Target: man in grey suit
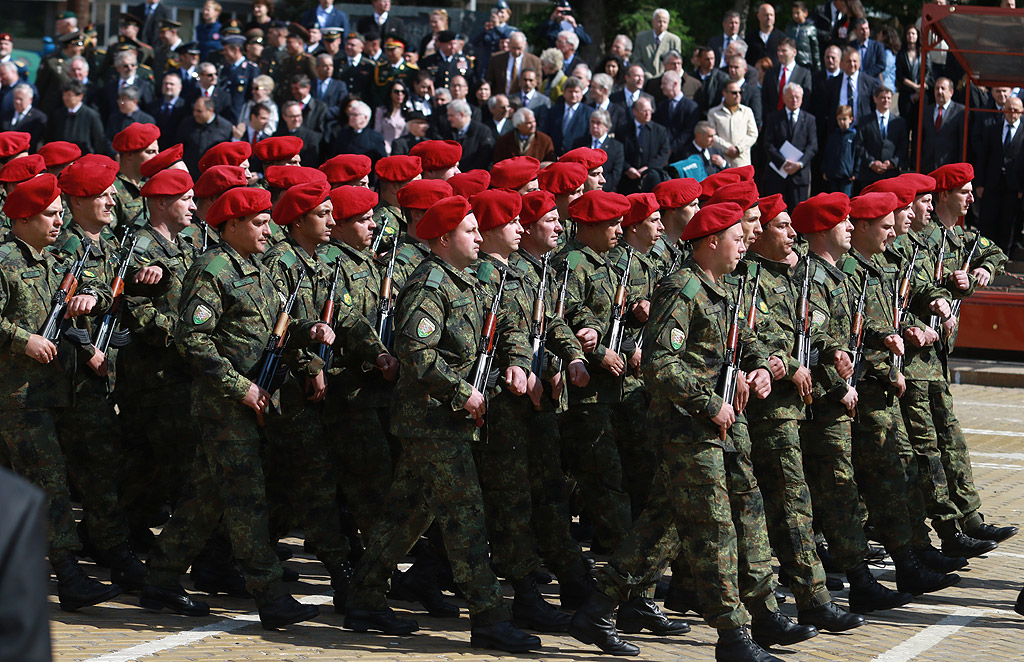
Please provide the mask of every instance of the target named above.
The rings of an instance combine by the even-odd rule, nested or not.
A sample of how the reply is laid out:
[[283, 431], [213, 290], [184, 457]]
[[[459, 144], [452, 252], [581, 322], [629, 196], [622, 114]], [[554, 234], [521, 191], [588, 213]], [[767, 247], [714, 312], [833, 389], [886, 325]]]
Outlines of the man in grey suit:
[[633, 52], [633, 64], [641, 66], [648, 78], [660, 76], [664, 71], [662, 57], [670, 50], [681, 51], [681, 40], [679, 36], [668, 31], [670, 15], [667, 10], [658, 8], [654, 11], [652, 17], [652, 30], [641, 32], [637, 36]]
[[953, 84], [950, 79], [943, 77], [937, 80], [934, 89], [935, 103], [925, 108], [922, 130], [921, 155], [921, 172], [930, 172], [941, 166], [962, 160], [963, 154], [964, 106], [952, 100]]

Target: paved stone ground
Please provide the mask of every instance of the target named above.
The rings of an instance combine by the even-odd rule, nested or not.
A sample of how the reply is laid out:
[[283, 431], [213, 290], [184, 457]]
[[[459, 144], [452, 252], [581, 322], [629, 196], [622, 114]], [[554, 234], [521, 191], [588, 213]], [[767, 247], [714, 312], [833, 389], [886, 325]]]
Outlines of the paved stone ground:
[[[136, 596], [122, 596], [117, 601], [69, 614], [60, 611], [51, 595], [55, 660], [126, 662], [130, 660], [284, 660], [447, 660], [498, 659], [493, 655], [469, 647], [469, 621], [465, 610], [458, 621], [443, 621], [417, 614], [422, 630], [409, 638], [357, 634], [341, 629], [342, 616], [332, 613], [327, 579], [322, 567], [303, 554], [298, 540], [290, 540], [298, 558], [287, 563], [302, 573], [304, 581], [291, 587], [303, 601], [325, 605], [319, 620], [268, 633], [260, 628], [251, 602], [218, 597], [209, 599], [214, 612], [208, 618], [192, 619], [140, 610]], [[925, 596], [907, 607], [871, 617], [866, 626], [842, 635], [822, 635], [791, 650], [775, 651], [788, 660], [827, 660], [901, 662], [908, 660], [968, 662], [1021, 660], [1024, 647], [1024, 618], [1011, 611], [1024, 579], [1024, 534], [1020, 534], [986, 557], [974, 560], [959, 585], [934, 596]], [[989, 520], [999, 524], [1024, 525], [1024, 390], [980, 386], [954, 386], [957, 412], [971, 444], [975, 474]], [[629, 638], [642, 647], [642, 660], [713, 660], [714, 631], [695, 622], [691, 634], [671, 640], [644, 635]], [[546, 660], [607, 660], [569, 637], [543, 635], [544, 650], [528, 657]], [[881, 580], [893, 581], [891, 566], [875, 569]], [[796, 616], [791, 599], [783, 611]], [[393, 603], [401, 613], [408, 605]], [[836, 597], [845, 604], [846, 591]]]

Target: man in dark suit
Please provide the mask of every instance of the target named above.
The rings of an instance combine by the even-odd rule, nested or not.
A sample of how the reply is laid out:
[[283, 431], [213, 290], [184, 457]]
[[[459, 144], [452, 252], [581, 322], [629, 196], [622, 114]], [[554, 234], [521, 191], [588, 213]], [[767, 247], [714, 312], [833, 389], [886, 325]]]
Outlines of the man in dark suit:
[[106, 138], [109, 144], [115, 135], [128, 126], [134, 123], [142, 123], [155, 124], [155, 118], [139, 109], [139, 94], [136, 88], [130, 86], [121, 90], [118, 97], [118, 109], [107, 118], [106, 127]]
[[596, 110], [590, 115], [589, 126], [589, 135], [579, 138], [572, 148], [587, 147], [604, 150], [607, 155], [607, 160], [603, 167], [603, 174], [606, 181], [602, 188], [608, 192], [616, 192], [620, 183], [625, 161], [624, 147], [621, 142], [611, 137], [609, 133], [614, 125], [609, 113], [604, 110]]
[[161, 84], [161, 97], [153, 102], [146, 110], [151, 115], [155, 118], [155, 123], [161, 130], [160, 145], [161, 149], [167, 149], [175, 143], [178, 130], [183, 120], [187, 117], [189, 108], [182, 96], [182, 81], [180, 76], [175, 70], [166, 74]]
[[138, 73], [138, 64], [137, 57], [134, 51], [129, 50], [119, 52], [114, 58], [114, 67], [118, 75], [104, 86], [101, 101], [101, 112], [106, 116], [117, 112], [117, 102], [119, 90], [129, 86], [134, 86], [139, 89], [141, 105], [149, 105], [154, 97], [152, 87], [149, 82], [141, 77]]
[[679, 157], [679, 161], [695, 155], [699, 155], [705, 171], [707, 175], [715, 174], [727, 166], [724, 153], [715, 143], [716, 128], [706, 121], [699, 121], [694, 130], [694, 140], [684, 147]]
[[[802, 110], [803, 92], [799, 85], [791, 83], [784, 90], [784, 109], [770, 113], [766, 119], [764, 129], [764, 143], [770, 165], [763, 173], [761, 191], [764, 195], [781, 193], [790, 212], [799, 203], [808, 198], [811, 175], [810, 164], [818, 150], [817, 131], [814, 117]], [[781, 148], [786, 141], [804, 153], [798, 161], [788, 159], [782, 155]], [[782, 178], [775, 169], [783, 171], [787, 176]]]
[[815, 8], [811, 18], [817, 28], [819, 44], [822, 51], [830, 45], [836, 45], [845, 44], [848, 39], [846, 24], [847, 23], [846, 6], [844, 0], [829, 0], [828, 2]]
[[614, 81], [611, 76], [603, 73], [598, 73], [593, 76], [590, 87], [589, 96], [590, 105], [596, 110], [603, 110], [609, 113], [613, 128], [626, 124], [627, 116], [627, 111], [624, 105], [613, 103], [611, 99], [611, 93], [614, 86]]
[[363, 38], [359, 34], [353, 33], [346, 37], [345, 46], [345, 58], [339, 63], [336, 77], [347, 85], [350, 92], [357, 94], [364, 99], [368, 100], [375, 66], [373, 62], [362, 56], [364, 44]]
[[[669, 51], [662, 57], [663, 71], [676, 71], [681, 77], [682, 83], [681, 87], [683, 93], [686, 97], [697, 101], [697, 96], [702, 86], [700, 81], [684, 69], [682, 55], [677, 51]], [[664, 96], [661, 90], [661, 75], [648, 80], [644, 85], [643, 91], [653, 96], [656, 104], [664, 100]]]
[[797, 51], [795, 42], [787, 36], [779, 44], [777, 51], [777, 60], [778, 64], [766, 73], [762, 87], [762, 109], [766, 114], [782, 109], [783, 105], [781, 90], [789, 83], [796, 83], [804, 89], [809, 101], [814, 88], [812, 71], [796, 63], [796, 57]]
[[490, 97], [487, 102], [487, 118], [484, 123], [496, 141], [502, 136], [512, 131], [514, 127], [513, 126], [509, 101], [508, 97], [503, 94], [498, 94]]
[[491, 87], [492, 94], [500, 93], [512, 95], [521, 92], [520, 83], [521, 73], [526, 69], [531, 69], [536, 72], [541, 72], [541, 62], [537, 56], [527, 52], [527, 41], [525, 35], [521, 32], [517, 31], [512, 33], [509, 42], [509, 51], [497, 53], [490, 59], [485, 78]]
[[721, 103], [722, 90], [729, 79], [727, 74], [714, 66], [715, 58], [715, 52], [708, 47], [698, 47], [696, 55], [698, 66], [693, 72], [693, 76], [702, 82], [702, 86], [695, 98], [701, 110], [702, 114], [706, 114], [709, 109]]
[[666, 99], [658, 104], [653, 115], [653, 121], [667, 129], [670, 135], [670, 161], [678, 160], [684, 147], [693, 140], [693, 130], [700, 118], [700, 113], [697, 104], [683, 95], [681, 88], [681, 79], [678, 73], [674, 71], [669, 71], [662, 75], [662, 89]]
[[762, 58], [769, 57], [772, 61], [774, 67], [779, 67], [778, 47], [782, 40], [786, 38], [786, 34], [775, 28], [775, 10], [772, 4], [765, 2], [760, 5], [757, 12], [757, 18], [758, 24], [757, 28], [749, 30], [745, 37], [748, 47], [746, 58], [749, 65], [754, 65]]
[[960, 161], [963, 156], [964, 106], [952, 100], [953, 86], [951, 79], [943, 77], [936, 80], [934, 91], [935, 102], [924, 109], [923, 124], [921, 134], [921, 172], [930, 172], [943, 165]]
[[36, 151], [43, 140], [47, 122], [47, 115], [33, 106], [34, 94], [32, 87], [24, 82], [15, 86], [13, 93], [13, 102], [11, 111], [0, 117], [0, 127], [6, 131], [11, 130], [29, 133], [31, 137], [31, 150]]
[[[407, 34], [404, 21], [390, 12], [391, 6], [391, 0], [372, 0], [373, 15], [360, 18], [357, 24], [357, 30], [364, 35], [372, 32], [380, 35], [384, 38], [393, 34], [403, 36]], [[410, 43], [408, 50], [415, 51], [414, 45]]]
[[884, 48], [881, 43], [871, 38], [870, 26], [867, 18], [856, 18], [851, 21], [850, 31], [853, 36], [849, 44], [857, 49], [861, 57], [861, 69], [867, 74], [874, 77], [880, 76], [885, 67]]
[[642, 68], [638, 65], [631, 65], [627, 69], [624, 81], [625, 83], [624, 89], [612, 93], [609, 98], [611, 103], [620, 105], [626, 113], [627, 119], [631, 111], [632, 105], [640, 96], [643, 92], [644, 80], [645, 75]]
[[862, 117], [858, 123], [857, 144], [861, 152], [861, 168], [856, 181], [858, 190], [863, 187], [878, 180], [896, 176], [906, 163], [909, 136], [906, 120], [891, 113], [893, 91], [883, 85], [878, 87], [874, 95], [875, 111], [872, 115]]
[[85, 153], [107, 154], [103, 124], [98, 111], [84, 104], [84, 87], [80, 81], [72, 80], [62, 84], [62, 104], [52, 115], [46, 125], [45, 140], [49, 142], [61, 140], [76, 144]]
[[732, 43], [740, 38], [741, 18], [739, 13], [733, 9], [725, 12], [722, 23], [723, 33], [719, 35], [714, 36], [708, 41], [708, 45], [714, 53], [714, 58], [712, 64], [712, 68], [722, 68], [726, 66], [725, 57], [725, 49]]
[[835, 123], [836, 108], [841, 105], [847, 105], [853, 108], [855, 120], [869, 114], [873, 111], [873, 100], [872, 95], [875, 89], [881, 83], [877, 79], [869, 76], [860, 70], [860, 56], [857, 50], [847, 46], [843, 53], [840, 67], [843, 73], [827, 80], [825, 91], [827, 101], [825, 121], [827, 127], [832, 127]]
[[520, 91], [517, 96], [524, 107], [534, 112], [538, 123], [543, 124], [551, 104], [550, 97], [537, 90], [537, 86], [541, 78], [540, 70], [525, 69], [520, 75]]
[[670, 137], [666, 128], [652, 121], [653, 111], [652, 99], [647, 95], [643, 95], [633, 105], [633, 121], [620, 137], [624, 147], [624, 173], [619, 185], [619, 192], [625, 194], [651, 189], [666, 177], [664, 171], [668, 163], [670, 151]]
[[976, 191], [981, 201], [981, 228], [984, 235], [992, 240], [1008, 255], [1012, 255], [1015, 241], [1019, 241], [1022, 221], [1022, 192], [1024, 188], [1024, 132], [1021, 120], [1024, 103], [1019, 97], [1010, 97], [1003, 105], [1003, 122], [993, 123], [987, 128], [975, 175]]
[[324, 134], [328, 117], [328, 109], [325, 103], [314, 98], [312, 94], [312, 84], [309, 78], [303, 74], [295, 74], [290, 80], [291, 91], [290, 95], [291, 99], [300, 103], [303, 116], [303, 126], [313, 131]]
[[[368, 156], [373, 164], [387, 155], [386, 147], [382, 135], [368, 126], [370, 121], [371, 111], [368, 105], [361, 101], [356, 101], [350, 105], [346, 124], [340, 130], [331, 144], [331, 154], [362, 154]], [[294, 110], [288, 113], [293, 114]]]
[[473, 120], [468, 103], [460, 99], [456, 99], [447, 104], [446, 109], [449, 126], [441, 130], [441, 138], [445, 140], [453, 140], [462, 145], [463, 151], [459, 166], [460, 170], [464, 172], [473, 169], [488, 169], [492, 163], [494, 152], [495, 140], [491, 132], [481, 123]]
[[232, 140], [232, 125], [225, 119], [216, 114], [213, 100], [205, 97], [200, 97], [192, 103], [192, 118], [184, 120], [179, 128], [177, 139], [183, 146], [183, 160], [193, 178], [197, 179], [200, 174], [198, 163], [203, 154], [212, 146], [222, 142], [228, 142]]
[[559, 156], [569, 150], [576, 140], [587, 133], [589, 124], [589, 118], [594, 109], [582, 103], [583, 92], [581, 82], [576, 77], [570, 77], [566, 82], [563, 92], [563, 98], [551, 107], [548, 113], [545, 131], [552, 139], [556, 152]]
[[347, 84], [343, 81], [334, 77], [334, 59], [326, 53], [321, 53], [316, 60], [316, 68], [318, 80], [313, 81], [312, 96], [319, 101], [325, 104], [327, 111], [327, 125], [333, 125], [339, 121], [342, 101], [349, 92]]
[[349, 29], [349, 20], [347, 14], [334, 6], [334, 0], [319, 0], [317, 7], [309, 9], [303, 13], [301, 24], [308, 27], [316, 25], [322, 32], [328, 28], [339, 28], [342, 34], [348, 33]]
[[157, 43], [160, 25], [163, 20], [172, 18], [171, 10], [163, 5], [159, 0], [147, 0], [142, 4], [129, 8], [129, 13], [137, 17], [141, 25], [138, 37], [145, 44], [153, 46]]

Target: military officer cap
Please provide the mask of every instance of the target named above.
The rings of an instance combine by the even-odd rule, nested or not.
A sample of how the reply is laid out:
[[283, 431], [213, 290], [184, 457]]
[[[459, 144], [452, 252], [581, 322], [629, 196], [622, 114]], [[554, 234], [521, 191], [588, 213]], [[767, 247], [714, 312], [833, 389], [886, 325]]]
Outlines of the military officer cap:
[[585, 193], [571, 203], [568, 209], [570, 217], [577, 222], [584, 224], [595, 224], [620, 219], [630, 211], [630, 203], [626, 196], [616, 193], [606, 192], [602, 190], [592, 190]]
[[659, 210], [659, 207], [656, 196], [652, 193], [634, 193], [627, 196], [629, 204], [629, 209], [622, 221], [622, 227], [625, 228], [642, 222]]
[[87, 36], [94, 37], [98, 36], [98, 32], [96, 28], [94, 23], [88, 23], [82, 30], [83, 34]]
[[262, 188], [248, 187], [241, 187], [231, 189], [222, 194], [212, 206], [207, 215], [206, 221], [210, 226], [216, 227], [230, 219], [242, 218], [270, 211], [272, 206], [270, 192]]
[[708, 176], [701, 182], [701, 189], [700, 199], [703, 201], [709, 200], [720, 187], [741, 181], [743, 179], [737, 168], [729, 168]]
[[331, 41], [340, 40], [343, 31], [339, 28], [328, 28], [323, 30], [322, 41]]
[[273, 220], [280, 225], [289, 225], [305, 214], [316, 208], [329, 198], [331, 189], [329, 184], [325, 181], [309, 182], [290, 187], [282, 195], [274, 207], [272, 213]]
[[941, 166], [930, 174], [936, 181], [936, 186], [935, 191], [945, 191], [959, 188], [973, 180], [974, 176], [974, 169], [972, 165], [968, 163], [955, 163]]
[[0, 182], [7, 184], [20, 183], [28, 180], [38, 175], [44, 171], [46, 167], [44, 158], [38, 154], [32, 154], [13, 159], [3, 166], [0, 170]]
[[112, 51], [115, 53], [130, 50], [138, 51], [141, 45], [139, 40], [122, 37], [118, 42], [111, 47]]
[[425, 240], [435, 239], [442, 236], [455, 229], [473, 210], [468, 200], [462, 196], [454, 195], [440, 200], [431, 205], [422, 218], [416, 225], [416, 233], [419, 238]]
[[498, 0], [495, 7], [496, 9], [509, 10], [510, 6], [506, 0]]
[[572, 9], [571, 5], [568, 0], [557, 0], [555, 3], [556, 8], [563, 9], [571, 10]]
[[753, 181], [741, 180], [741, 181], [723, 186], [716, 191], [709, 200], [707, 204], [715, 204], [723, 202], [734, 202], [739, 205], [745, 210], [747, 210], [757, 205], [759, 194], [756, 185]]
[[263, 30], [259, 28], [254, 28], [246, 32], [246, 39], [248, 44], [259, 44], [263, 43], [264, 35], [265, 37]]
[[0, 33], [0, 41], [9, 41], [13, 42], [13, 39], [9, 33]]
[[723, 202], [725, 203], [710, 204], [703, 207], [696, 213], [683, 230], [680, 239], [686, 241], [696, 240], [719, 232], [739, 223], [744, 213], [744, 209], [739, 205], [733, 202]]
[[762, 225], [766, 224], [787, 210], [786, 204], [783, 198], [782, 194], [773, 194], [759, 199], [758, 204], [761, 214], [761, 221]]
[[194, 193], [197, 198], [215, 198], [232, 188], [243, 187], [247, 186], [248, 182], [244, 169], [239, 166], [217, 165], [211, 167], [201, 174], [194, 187]]
[[135, 122], [116, 134], [113, 139], [112, 144], [113, 149], [120, 153], [126, 153], [138, 151], [144, 149], [160, 138], [161, 131], [155, 124]]
[[452, 140], [428, 140], [419, 143], [410, 149], [410, 155], [421, 157], [424, 172], [443, 170], [456, 166], [462, 158], [462, 145]]
[[201, 53], [200, 48], [197, 42], [187, 42], [189, 43], [184, 43], [175, 48], [175, 52], [180, 54], [183, 53], [188, 53], [198, 55]]
[[84, 38], [82, 34], [79, 30], [75, 30], [75, 31], [58, 36], [56, 40], [59, 44], [66, 47], [68, 45], [74, 43], [78, 45], [84, 44]]
[[327, 183], [327, 179], [323, 172], [313, 168], [300, 166], [271, 166], [266, 169], [265, 176], [267, 182], [272, 188], [285, 189], [307, 183]]
[[584, 165], [574, 162], [556, 162], [541, 170], [538, 176], [540, 188], [556, 195], [565, 195], [573, 193], [585, 183], [589, 172]]
[[411, 122], [422, 122], [429, 123], [428, 118], [419, 110], [412, 109], [410, 110], [404, 110], [402, 114], [407, 124]]
[[0, 159], [6, 159], [29, 150], [31, 142], [31, 134], [17, 131], [4, 131], [0, 133]]
[[884, 217], [900, 208], [898, 198], [894, 193], [886, 192], [877, 192], [859, 195], [850, 200], [850, 214], [851, 220], [874, 220]]
[[365, 36], [359, 32], [353, 31], [349, 31], [345, 36], [346, 41], [349, 40], [354, 39], [358, 40], [363, 43], [367, 40]]
[[442, 30], [437, 34], [436, 41], [439, 43], [445, 43], [450, 42], [456, 39], [456, 32], [449, 30]]
[[354, 218], [360, 218], [375, 208], [380, 200], [377, 193], [363, 186], [341, 186], [331, 191], [330, 195], [333, 205], [333, 217], [338, 221]]
[[280, 20], [275, 20], [270, 23], [270, 27], [280, 29], [287, 30], [290, 24], [286, 21]]
[[253, 148], [253, 152], [262, 162], [271, 162], [284, 160], [292, 158], [300, 153], [303, 147], [303, 143], [302, 139], [296, 136], [274, 136], [263, 139], [257, 142]]
[[538, 178], [541, 163], [535, 158], [527, 156], [519, 156], [502, 160], [492, 165], [490, 185], [493, 188], [502, 188], [514, 190], [518, 190], [530, 182]]
[[180, 28], [182, 24], [179, 22], [166, 18], [161, 20], [160, 27], [160, 31], [167, 30], [176, 30]]
[[410, 182], [398, 190], [397, 197], [400, 207], [410, 209], [425, 210], [438, 201], [454, 194], [453, 188], [448, 182], [438, 179], [421, 179]]
[[297, 23], [290, 23], [288, 26], [288, 36], [300, 39], [305, 43], [308, 43], [310, 39], [309, 31], [304, 27]]
[[490, 183], [490, 174], [485, 170], [477, 169], [454, 175], [447, 180], [451, 186], [455, 194], [468, 198], [482, 191], [487, 189]]
[[588, 171], [593, 170], [604, 165], [607, 161], [608, 155], [604, 150], [588, 148], [589, 147], [580, 147], [567, 152], [557, 160], [561, 162], [574, 162], [582, 164]]
[[199, 162], [198, 166], [201, 173], [206, 171], [210, 167], [216, 165], [225, 165], [240, 166], [252, 156], [252, 147], [250, 143], [242, 141], [219, 143], [208, 149]]
[[395, 155], [382, 158], [375, 164], [374, 169], [379, 179], [384, 181], [399, 182], [409, 181], [422, 174], [423, 169], [420, 157], [408, 155]]
[[193, 189], [194, 183], [189, 173], [185, 170], [172, 169], [158, 172], [144, 184], [140, 191], [140, 195], [145, 198], [163, 196], [180, 196]]
[[46, 209], [61, 193], [56, 175], [45, 173], [18, 184], [7, 197], [2, 211], [9, 219], [25, 219], [40, 213]]
[[702, 194], [702, 185], [693, 178], [682, 178], [680, 179], [673, 179], [660, 183], [654, 187], [653, 191], [661, 208], [666, 209], [677, 209], [690, 204]]
[[850, 200], [844, 193], [837, 192], [833, 193], [820, 193], [798, 204], [794, 209], [792, 215], [792, 226], [795, 231], [802, 234], [807, 234], [829, 230], [848, 218], [850, 214]]
[[880, 180], [864, 187], [860, 193], [885, 192], [889, 192], [894, 193], [897, 197], [899, 208], [905, 208], [912, 204], [916, 196], [916, 186], [910, 182], [897, 177]]
[[222, 37], [221, 42], [222, 46], [232, 46], [240, 48], [244, 48], [247, 39], [240, 35], [230, 35], [228, 36]]
[[77, 15], [72, 11], [64, 11], [57, 14], [56, 19], [57, 20], [77, 19]]
[[400, 47], [404, 50], [407, 46], [406, 41], [396, 33], [390, 33], [382, 46], [386, 49], [390, 49]]
[[139, 18], [132, 14], [125, 12], [119, 13], [119, 19], [120, 23], [125, 24], [133, 24], [137, 26], [141, 26], [141, 22]]
[[520, 215], [522, 208], [522, 196], [515, 191], [507, 189], [496, 188], [483, 191], [475, 194], [469, 199], [473, 212], [479, 222], [479, 230], [482, 232], [501, 227], [510, 223]]
[[183, 145], [179, 143], [161, 152], [141, 165], [140, 172], [143, 177], [152, 177], [157, 173], [172, 166], [174, 164], [182, 161], [183, 155]]
[[333, 157], [322, 164], [318, 169], [325, 175], [328, 182], [333, 186], [349, 184], [356, 182], [369, 175], [372, 167], [372, 161], [368, 156], [361, 154], [342, 154]]
[[73, 197], [91, 197], [99, 195], [105, 191], [114, 183], [118, 170], [117, 163], [108, 157], [95, 154], [86, 154], [64, 169], [59, 177], [59, 184], [64, 193]]
[[43, 157], [46, 167], [49, 168], [68, 164], [79, 158], [82, 154], [80, 147], [73, 143], [65, 141], [54, 141], [41, 146], [37, 153]]
[[918, 173], [903, 173], [896, 178], [903, 181], [914, 187], [915, 191], [915, 197], [917, 197], [932, 193], [936, 188], [936, 179], [930, 176]]
[[[224, 27], [222, 35], [233, 36], [241, 36], [242, 34], [241, 26], [237, 20], [232, 19], [228, 24]], [[222, 42], [223, 44], [223, 37]]]
[[544, 190], [536, 190], [528, 193], [523, 196], [523, 204], [520, 217], [520, 222], [524, 227], [531, 225], [550, 212], [557, 209], [557, 205], [554, 195], [548, 191]]

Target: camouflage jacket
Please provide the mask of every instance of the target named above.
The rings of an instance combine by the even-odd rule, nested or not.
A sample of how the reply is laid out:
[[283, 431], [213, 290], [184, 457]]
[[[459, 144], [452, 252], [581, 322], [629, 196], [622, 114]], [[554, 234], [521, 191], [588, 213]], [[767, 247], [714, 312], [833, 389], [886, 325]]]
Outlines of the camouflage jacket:
[[219, 235], [217, 231], [208, 225], [205, 221], [194, 219], [191, 225], [182, 230], [179, 235], [187, 240], [194, 248], [195, 252], [200, 253], [207, 249], [220, 243]]
[[[644, 324], [637, 320], [632, 311], [634, 305], [642, 301], [651, 301], [655, 287], [661, 278], [660, 274], [663, 269], [663, 261], [655, 251], [660, 248], [657, 243], [646, 255], [632, 248], [633, 257], [630, 263], [630, 273], [627, 283], [626, 322], [628, 329], [626, 333], [633, 339], [634, 344], [641, 344]], [[626, 244], [623, 240], [619, 245], [608, 252], [607, 259], [621, 275], [628, 258]], [[643, 389], [643, 381], [637, 372], [628, 369], [622, 380], [622, 390], [624, 394]], [[623, 360], [628, 360], [629, 356], [624, 356]]]
[[380, 254], [388, 252], [397, 240], [407, 232], [407, 225], [400, 208], [382, 201], [374, 210], [373, 219], [378, 228], [376, 232], [383, 234], [376, 252]]
[[145, 202], [140, 193], [141, 183], [135, 183], [127, 177], [119, 173], [114, 182], [115, 193], [114, 222], [111, 229], [116, 230], [118, 235], [123, 235], [125, 226], [131, 222], [136, 229], [142, 228], [146, 221]]
[[393, 282], [396, 291], [400, 291], [411, 274], [430, 253], [427, 245], [413, 238], [406, 233], [398, 239], [398, 249], [393, 276]]
[[[885, 266], [878, 260], [878, 256], [867, 258], [855, 249], [851, 249], [844, 257], [840, 268], [852, 278], [854, 283], [861, 283], [866, 290], [864, 321], [887, 336], [896, 333], [894, 314], [894, 288], [899, 285], [895, 282], [896, 272], [895, 267]], [[865, 346], [862, 362], [863, 370], [858, 385], [870, 383], [879, 388], [894, 389], [896, 375], [892, 371], [892, 355], [889, 350], [882, 348], [869, 348]], [[857, 295], [858, 299], [860, 295], [859, 289]]]
[[652, 250], [652, 254], [658, 259], [658, 282], [662, 279], [681, 268], [682, 264], [693, 255], [689, 243], [681, 240], [671, 244], [666, 240], [665, 235], [662, 235]]

